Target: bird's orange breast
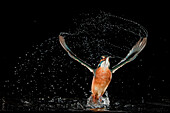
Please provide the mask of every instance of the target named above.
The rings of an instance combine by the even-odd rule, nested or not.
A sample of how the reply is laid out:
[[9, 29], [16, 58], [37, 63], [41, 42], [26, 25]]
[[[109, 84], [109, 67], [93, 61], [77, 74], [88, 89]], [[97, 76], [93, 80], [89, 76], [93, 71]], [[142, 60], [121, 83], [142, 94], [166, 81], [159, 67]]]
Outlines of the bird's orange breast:
[[110, 69], [106, 68], [99, 67], [96, 71], [95, 76], [98, 78], [105, 79], [109, 79], [111, 77], [111, 73]]
[[106, 68], [105, 68], [100, 67], [96, 70], [95, 75], [92, 82], [92, 93], [95, 95], [102, 96], [109, 84], [111, 80], [112, 73], [111, 73], [110, 69]]

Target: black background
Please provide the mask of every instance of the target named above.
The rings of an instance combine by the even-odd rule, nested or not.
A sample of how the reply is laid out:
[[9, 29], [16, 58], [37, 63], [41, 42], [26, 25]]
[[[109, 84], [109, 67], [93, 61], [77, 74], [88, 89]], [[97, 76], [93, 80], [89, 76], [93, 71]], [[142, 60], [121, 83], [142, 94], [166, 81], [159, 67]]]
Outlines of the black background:
[[[89, 8], [73, 6], [68, 7], [64, 4], [57, 3], [52, 5], [38, 4], [31, 3], [31, 4], [20, 4], [6, 3], [1, 9], [1, 22], [0, 20], [1, 27], [0, 50], [0, 63], [1, 67], [0, 82], [11, 78], [13, 72], [13, 68], [17, 62], [17, 58], [22, 55], [28, 50], [29, 50], [34, 43], [41, 42], [51, 37], [58, 36], [61, 31], [65, 31], [71, 22], [73, 17], [78, 14], [82, 12], [90, 10], [96, 8]], [[169, 70], [169, 47], [168, 49], [169, 41], [169, 11], [167, 7], [163, 5], [153, 5], [146, 7], [145, 5], [141, 6], [131, 7], [133, 6], [123, 7], [125, 6], [120, 7], [112, 6], [97, 8], [106, 11], [110, 12], [115, 15], [123, 17], [137, 22], [145, 27], [148, 31], [148, 42], [146, 48], [141, 52], [140, 57], [142, 57], [142, 71], [145, 71], [146, 75], [140, 74], [140, 72], [137, 76], [142, 82], [140, 83], [148, 83], [152, 85], [153, 95], [154, 93], [154, 88], [157, 90], [155, 95], [168, 96], [170, 95], [169, 91], [170, 87]], [[128, 70], [130, 71], [135, 71], [135, 66], [132, 65], [139, 63], [138, 62], [129, 64], [128, 65], [133, 67]], [[145, 87], [143, 87], [143, 91], [145, 91]], [[146, 76], [143, 79], [142, 76]]]

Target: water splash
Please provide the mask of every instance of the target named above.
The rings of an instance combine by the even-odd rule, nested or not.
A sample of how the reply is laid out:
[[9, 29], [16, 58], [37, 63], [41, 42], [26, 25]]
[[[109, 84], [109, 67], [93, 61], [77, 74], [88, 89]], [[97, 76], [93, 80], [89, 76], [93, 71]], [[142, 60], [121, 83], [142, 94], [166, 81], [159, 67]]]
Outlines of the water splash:
[[[22, 104], [26, 106], [37, 105], [41, 105], [40, 110], [43, 110], [44, 105], [48, 107], [50, 102], [58, 103], [57, 106], [52, 107], [60, 109], [70, 109], [69, 105], [73, 108], [86, 108], [86, 106], [91, 106], [91, 99], [89, 90], [91, 86], [92, 74], [89, 74], [89, 72], [71, 59], [70, 59], [60, 45], [58, 40], [58, 36], [55, 36], [48, 39], [41, 43], [35, 44], [22, 56], [17, 57], [18, 62], [14, 68], [14, 74], [12, 78], [1, 83], [2, 91], [3, 89], [2, 97], [8, 97], [19, 98]], [[140, 37], [147, 37], [147, 32], [142, 26], [137, 23], [105, 12], [100, 11], [96, 13], [81, 14], [81, 15], [74, 19], [74, 25], [70, 27], [70, 31], [66, 31], [61, 35], [66, 35], [70, 37], [66, 39], [71, 50], [80, 57], [88, 63], [93, 67], [97, 67], [98, 59], [103, 55], [108, 55], [115, 56], [114, 60], [110, 61], [112, 65], [117, 63], [124, 58], [134, 44], [138, 41]], [[107, 92], [105, 97], [101, 97], [101, 101], [98, 103], [97, 107], [110, 106], [110, 101]], [[64, 98], [73, 98], [69, 101], [73, 102], [72, 104], [66, 104], [69, 99]], [[80, 98], [85, 99], [82, 101], [76, 101], [76, 98]], [[123, 85], [116, 86], [123, 91]], [[73, 107], [73, 103], [74, 104], [80, 107]], [[44, 102], [44, 104], [40, 104], [40, 102]], [[3, 103], [3, 110], [5, 101]], [[78, 47], [79, 51], [76, 51]], [[83, 72], [79, 71], [77, 70], [82, 70]], [[67, 101], [64, 103], [64, 99]]]
[[87, 99], [87, 103], [86, 107], [89, 108], [109, 108], [110, 104], [110, 101], [108, 96], [108, 92], [106, 90], [105, 95], [106, 96], [101, 96], [97, 102], [98, 103], [94, 103], [93, 101], [93, 97], [91, 96]]

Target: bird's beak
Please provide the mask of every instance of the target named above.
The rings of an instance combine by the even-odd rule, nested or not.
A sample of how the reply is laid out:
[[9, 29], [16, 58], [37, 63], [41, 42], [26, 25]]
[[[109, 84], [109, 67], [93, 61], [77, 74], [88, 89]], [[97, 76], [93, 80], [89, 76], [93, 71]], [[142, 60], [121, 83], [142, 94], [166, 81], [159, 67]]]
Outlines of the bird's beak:
[[106, 63], [110, 62], [109, 61], [109, 58], [112, 56], [108, 56], [106, 59]]

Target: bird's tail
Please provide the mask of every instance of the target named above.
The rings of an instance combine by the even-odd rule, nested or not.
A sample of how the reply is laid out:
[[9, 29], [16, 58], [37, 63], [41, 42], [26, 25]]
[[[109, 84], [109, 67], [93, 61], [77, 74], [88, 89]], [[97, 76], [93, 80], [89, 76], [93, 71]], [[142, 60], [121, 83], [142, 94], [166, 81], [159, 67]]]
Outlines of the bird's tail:
[[92, 94], [91, 97], [92, 95], [92, 99], [94, 103], [97, 103], [99, 99], [99, 96], [96, 94]]

